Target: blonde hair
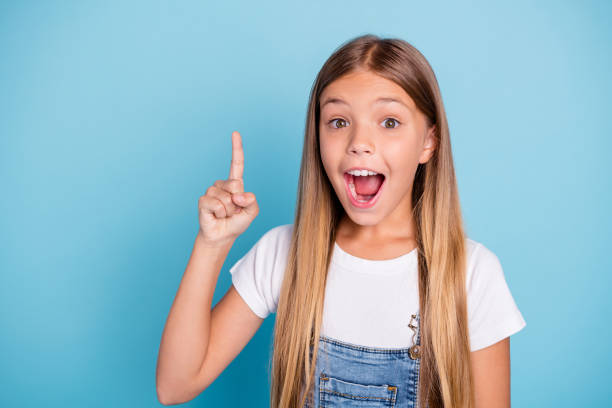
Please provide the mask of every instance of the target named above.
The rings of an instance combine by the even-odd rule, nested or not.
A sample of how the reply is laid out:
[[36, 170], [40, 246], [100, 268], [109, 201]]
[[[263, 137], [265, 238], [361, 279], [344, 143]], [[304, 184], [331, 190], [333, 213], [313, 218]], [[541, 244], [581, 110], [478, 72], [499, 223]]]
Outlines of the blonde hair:
[[[319, 153], [319, 97], [326, 86], [343, 75], [357, 69], [369, 70], [400, 85], [414, 101], [419, 110], [424, 113], [430, 126], [435, 124], [436, 150], [428, 162], [419, 164], [416, 170], [412, 194], [412, 212], [417, 226], [420, 324], [421, 328], [421, 354], [419, 396], [420, 406], [432, 408], [442, 407], [469, 408], [473, 407], [473, 390], [470, 359], [465, 283], [465, 238], [452, 156], [448, 125], [440, 92], [434, 72], [425, 58], [415, 47], [400, 39], [385, 39], [369, 34], [357, 37], [343, 44], [327, 59], [314, 82], [309, 99], [295, 216], [289, 254], [278, 305], [273, 343], [271, 401], [273, 407], [301, 407], [313, 398], [314, 376], [323, 311], [326, 279], [338, 225], [344, 211], [326, 175]], [[314, 348], [311, 359], [310, 346]]]

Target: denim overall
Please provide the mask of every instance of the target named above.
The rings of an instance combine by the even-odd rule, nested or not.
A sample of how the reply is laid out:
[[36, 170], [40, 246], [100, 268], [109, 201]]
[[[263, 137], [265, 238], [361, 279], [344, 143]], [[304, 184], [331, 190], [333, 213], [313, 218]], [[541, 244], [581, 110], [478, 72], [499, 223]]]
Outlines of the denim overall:
[[[356, 345], [321, 335], [319, 339], [318, 356], [315, 369], [314, 405], [305, 405], [312, 408], [335, 407], [366, 407], [370, 408], [381, 407], [410, 408], [417, 407], [417, 399], [419, 380], [420, 355], [417, 348], [420, 343], [420, 335], [419, 314], [414, 314], [409, 326], [413, 331], [413, 346], [409, 348], [378, 348]], [[311, 343], [310, 352], [312, 357], [313, 344]], [[415, 326], [412, 321], [418, 322]]]

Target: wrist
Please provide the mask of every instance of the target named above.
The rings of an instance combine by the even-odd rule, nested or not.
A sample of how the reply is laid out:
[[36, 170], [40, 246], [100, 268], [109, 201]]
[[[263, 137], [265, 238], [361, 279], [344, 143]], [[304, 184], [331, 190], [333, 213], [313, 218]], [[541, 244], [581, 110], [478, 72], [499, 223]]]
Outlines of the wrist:
[[202, 234], [200, 229], [196, 235], [195, 246], [202, 250], [209, 251], [217, 251], [224, 252], [229, 251], [235, 241], [235, 238], [229, 238], [225, 240], [213, 242], [206, 240]]

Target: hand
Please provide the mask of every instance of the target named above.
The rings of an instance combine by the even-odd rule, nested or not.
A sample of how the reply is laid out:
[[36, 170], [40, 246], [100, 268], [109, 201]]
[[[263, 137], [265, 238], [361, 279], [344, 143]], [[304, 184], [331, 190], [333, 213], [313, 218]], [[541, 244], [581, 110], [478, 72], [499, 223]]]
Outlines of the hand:
[[258, 215], [259, 209], [255, 195], [251, 193], [245, 193], [243, 180], [244, 156], [240, 132], [234, 131], [232, 135], [232, 157], [229, 178], [225, 180], [218, 180], [206, 190], [206, 194], [199, 198], [199, 214], [200, 232], [205, 244], [212, 246], [221, 246], [234, 240], [245, 231], [253, 220]]

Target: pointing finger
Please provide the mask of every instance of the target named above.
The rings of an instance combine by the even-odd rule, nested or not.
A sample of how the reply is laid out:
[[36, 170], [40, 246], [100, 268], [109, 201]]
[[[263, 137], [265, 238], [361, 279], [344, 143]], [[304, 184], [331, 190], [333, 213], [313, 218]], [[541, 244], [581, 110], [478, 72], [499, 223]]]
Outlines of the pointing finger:
[[229, 179], [243, 179], [244, 158], [244, 154], [242, 144], [241, 136], [239, 132], [235, 131], [232, 134], [232, 155]]

